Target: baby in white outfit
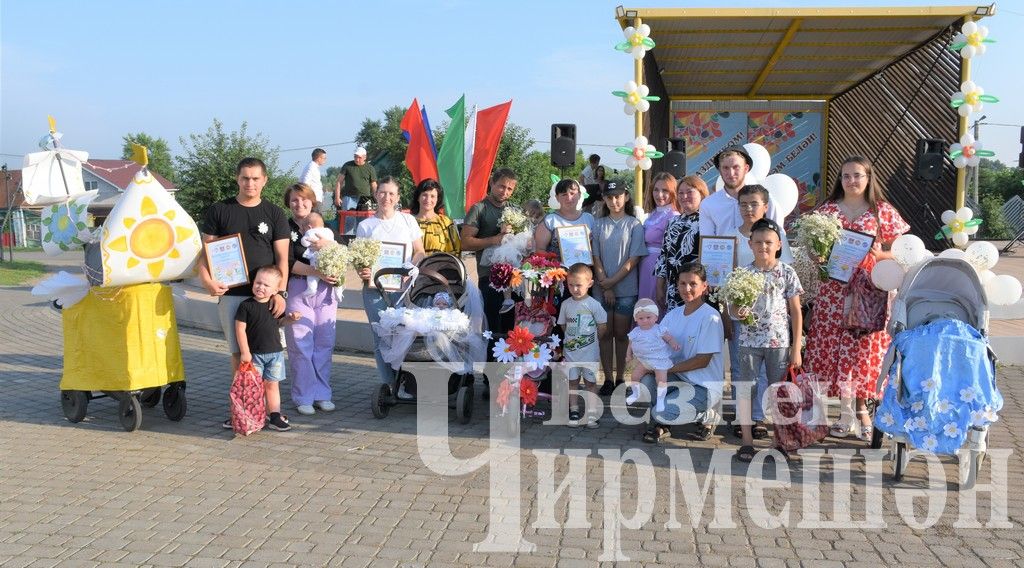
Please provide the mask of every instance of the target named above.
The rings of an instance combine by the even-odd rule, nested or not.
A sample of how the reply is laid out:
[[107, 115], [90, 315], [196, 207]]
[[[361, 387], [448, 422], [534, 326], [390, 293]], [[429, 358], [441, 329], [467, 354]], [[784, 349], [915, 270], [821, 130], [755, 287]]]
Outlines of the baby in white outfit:
[[627, 334], [630, 341], [627, 351], [627, 361], [635, 357], [637, 361], [631, 373], [631, 391], [626, 400], [627, 404], [633, 404], [639, 397], [639, 381], [645, 374], [653, 372], [657, 383], [657, 394], [655, 411], [660, 412], [665, 411], [665, 398], [667, 391], [667, 370], [672, 367], [670, 346], [673, 351], [678, 351], [681, 347], [668, 330], [657, 323], [659, 312], [657, 305], [651, 299], [643, 298], [636, 303], [633, 313], [637, 326]]
[[[303, 257], [311, 261], [311, 264], [315, 266], [315, 260], [317, 252], [309, 247], [314, 243], [323, 240], [329, 242], [335, 242], [334, 232], [325, 226], [323, 218], [319, 213], [311, 212], [308, 218], [309, 228], [300, 239], [300, 243], [307, 248], [303, 255]], [[320, 279], [314, 275], [309, 275], [306, 277], [307, 283], [307, 287], [303, 295], [309, 297], [313, 296], [317, 293]], [[341, 295], [343, 292], [343, 286], [335, 286], [335, 294], [339, 302], [342, 300]]]

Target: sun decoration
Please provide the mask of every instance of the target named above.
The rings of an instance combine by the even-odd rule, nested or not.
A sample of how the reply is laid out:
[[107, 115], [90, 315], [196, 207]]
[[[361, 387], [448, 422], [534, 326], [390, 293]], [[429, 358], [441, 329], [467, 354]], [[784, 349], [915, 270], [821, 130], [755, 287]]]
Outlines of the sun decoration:
[[934, 236], [935, 240], [940, 240], [944, 238], [951, 238], [955, 246], [963, 248], [968, 244], [970, 235], [977, 233], [979, 225], [982, 225], [982, 219], [973, 219], [973, 211], [968, 207], [963, 207], [955, 212], [951, 210], [947, 210], [942, 213], [941, 219], [945, 225], [941, 229], [939, 233]]
[[638, 136], [634, 141], [632, 147], [618, 147], [614, 150], [621, 154], [628, 155], [627, 162], [627, 167], [632, 169], [638, 167], [643, 170], [647, 170], [651, 168], [653, 159], [661, 158], [665, 154], [655, 149], [653, 145], [649, 144], [647, 138], [643, 136]]
[[971, 134], [967, 133], [960, 138], [960, 142], [951, 145], [949, 155], [957, 168], [972, 167], [977, 167], [980, 163], [981, 157], [991, 157], [996, 154], [991, 151], [983, 149], [981, 142], [975, 141]]
[[636, 28], [631, 26], [624, 29], [623, 34], [627, 41], [615, 45], [615, 49], [621, 51], [631, 54], [637, 60], [642, 59], [647, 51], [654, 48], [656, 43], [649, 37], [651, 29], [647, 24], [643, 24]]
[[638, 85], [633, 81], [629, 81], [625, 87], [625, 91], [613, 91], [612, 94], [622, 99], [625, 104], [624, 109], [625, 114], [632, 116], [637, 112], [646, 112], [649, 110], [651, 101], [660, 101], [660, 96], [649, 96], [649, 88], [645, 85]]
[[998, 98], [992, 95], [985, 95], [983, 89], [972, 81], [968, 80], [961, 84], [960, 91], [952, 95], [950, 104], [952, 108], [957, 109], [960, 115], [966, 117], [973, 113], [982, 111], [984, 102], [994, 103], [999, 102]]
[[987, 38], [988, 32], [987, 27], [978, 24], [974, 22], [967, 22], [962, 26], [961, 31], [953, 39], [952, 44], [948, 47], [952, 51], [959, 51], [963, 59], [970, 59], [975, 56], [979, 56], [984, 54], [986, 49], [986, 44], [995, 43], [995, 40]]

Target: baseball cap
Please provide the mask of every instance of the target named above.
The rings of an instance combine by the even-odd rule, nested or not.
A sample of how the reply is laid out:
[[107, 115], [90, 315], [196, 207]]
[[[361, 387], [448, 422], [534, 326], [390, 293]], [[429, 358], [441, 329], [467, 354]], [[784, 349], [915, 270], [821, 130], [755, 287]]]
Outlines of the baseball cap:
[[730, 153], [739, 153], [744, 159], [749, 167], [753, 168], [753, 161], [751, 157], [743, 147], [738, 145], [736, 146], [730, 146], [725, 148], [714, 157], [713, 162], [716, 168], [719, 168], [720, 159], [723, 154]]
[[357, 147], [354, 153], [355, 156], [359, 156], [366, 157], [367, 155], [367, 151], [364, 147], [360, 146], [361, 147]]
[[624, 185], [614, 181], [611, 181], [607, 183], [602, 195], [606, 196], [609, 195], [613, 195], [623, 193], [627, 193], [628, 191]]
[[[775, 232], [781, 241], [783, 240], [783, 232], [779, 225], [774, 220], [766, 218], [762, 218], [761, 220], [755, 221], [751, 227], [751, 236], [755, 232], [765, 230], [771, 230]], [[781, 247], [776, 253], [776, 258], [781, 258]]]

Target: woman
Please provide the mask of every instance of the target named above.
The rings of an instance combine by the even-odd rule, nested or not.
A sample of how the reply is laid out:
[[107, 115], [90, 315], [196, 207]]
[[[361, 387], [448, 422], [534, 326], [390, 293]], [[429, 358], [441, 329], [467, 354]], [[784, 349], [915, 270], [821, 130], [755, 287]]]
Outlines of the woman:
[[684, 304], [676, 287], [680, 267], [689, 262], [696, 261], [699, 255], [699, 210], [701, 201], [709, 195], [707, 184], [699, 176], [686, 176], [680, 180], [677, 189], [677, 198], [680, 215], [673, 217], [665, 230], [665, 235], [655, 268], [655, 300], [664, 313]]
[[563, 179], [555, 185], [555, 196], [559, 206], [556, 211], [545, 216], [543, 222], [536, 227], [534, 237], [536, 251], [546, 251], [560, 254], [557, 232], [557, 228], [574, 225], [584, 225], [588, 228], [588, 232], [593, 230], [594, 216], [577, 208], [581, 195], [581, 190], [577, 181], [572, 179]]
[[[300, 312], [302, 318], [288, 326], [284, 326], [289, 364], [292, 372], [291, 398], [301, 415], [313, 415], [317, 408], [324, 411], [334, 410], [330, 380], [332, 356], [335, 343], [337, 304], [334, 293], [335, 278], [327, 277], [312, 267], [303, 254], [306, 249], [300, 242], [301, 237], [309, 228], [309, 219], [316, 197], [310, 187], [301, 182], [288, 187], [284, 194], [284, 202], [293, 215], [289, 222], [292, 265], [289, 272], [287, 312]], [[307, 276], [316, 276], [322, 281], [313, 295], [306, 297]], [[317, 249], [335, 243], [314, 243]]]
[[658, 263], [666, 229], [673, 218], [679, 215], [679, 205], [677, 201], [677, 183], [674, 177], [666, 172], [660, 172], [653, 177], [650, 191], [644, 196], [644, 210], [648, 212], [648, 216], [644, 223], [644, 238], [648, 254], [642, 259], [639, 269], [639, 285], [638, 298], [656, 299], [656, 282], [655, 269]]
[[[422, 237], [423, 233], [413, 216], [397, 210], [399, 195], [399, 187], [397, 181], [389, 175], [379, 180], [374, 196], [377, 202], [377, 208], [375, 215], [360, 222], [356, 230], [356, 238], [369, 238], [384, 242], [405, 244], [405, 262], [416, 264], [425, 254]], [[379, 321], [380, 311], [390, 306], [398, 298], [399, 292], [385, 292], [391, 301], [386, 301], [375, 287], [371, 286], [373, 268], [365, 268], [358, 271], [359, 276], [363, 281], [363, 301], [368, 320], [371, 324]], [[371, 331], [373, 337], [375, 357], [381, 381], [394, 387], [395, 372], [382, 358], [377, 334]]]
[[[664, 412], [652, 411], [643, 438], [645, 442], [654, 443], [669, 435], [669, 425], [700, 422], [702, 427], [692, 436], [699, 440], [707, 440], [712, 434], [719, 417], [714, 410], [723, 398], [724, 367], [722, 351], [723, 345], [723, 327], [720, 314], [706, 302], [707, 286], [706, 273], [702, 265], [696, 262], [687, 262], [677, 268], [678, 275], [675, 286], [683, 300], [683, 304], [665, 315], [662, 323], [683, 348], [672, 356], [673, 366], [669, 370], [669, 388]], [[648, 390], [649, 400], [654, 400], [656, 384], [653, 374], [647, 374], [640, 382]]]
[[455, 225], [451, 219], [441, 213], [444, 203], [444, 190], [436, 180], [428, 178], [417, 184], [412, 197], [411, 214], [414, 215], [423, 233], [423, 242], [425, 253], [444, 252], [459, 255], [461, 245]]
[[[862, 334], [849, 331], [842, 326], [846, 286], [838, 281], [830, 280], [821, 284], [812, 312], [805, 359], [811, 371], [827, 381], [829, 386], [828, 396], [840, 396], [841, 418], [831, 429], [832, 436], [845, 437], [853, 434], [863, 440], [871, 440], [872, 426], [866, 403], [869, 398], [875, 398], [875, 384], [881, 368], [883, 358], [891, 339], [885, 331]], [[874, 235], [876, 240], [869, 254], [876, 261], [894, 257], [890, 251], [892, 242], [910, 229], [895, 208], [887, 202], [870, 160], [856, 156], [846, 160], [828, 198], [818, 211], [838, 215], [844, 228]]]

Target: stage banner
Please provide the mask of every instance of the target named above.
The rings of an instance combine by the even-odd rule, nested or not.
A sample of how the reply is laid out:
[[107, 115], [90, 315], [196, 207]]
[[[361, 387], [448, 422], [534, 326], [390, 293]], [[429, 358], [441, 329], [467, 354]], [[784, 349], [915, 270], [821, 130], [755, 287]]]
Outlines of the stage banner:
[[684, 139], [687, 158], [687, 173], [701, 176], [712, 190], [718, 173], [713, 164], [713, 157], [727, 146], [746, 143], [748, 134], [748, 120], [746, 112], [722, 111], [716, 112], [677, 110], [672, 112], [672, 137]]
[[822, 115], [817, 112], [746, 112], [748, 126], [746, 142], [758, 143], [767, 149], [772, 158], [769, 174], [780, 173], [788, 175], [796, 182], [799, 193], [797, 211], [801, 213], [813, 209], [822, 197], [819, 193], [821, 183], [822, 157]]

